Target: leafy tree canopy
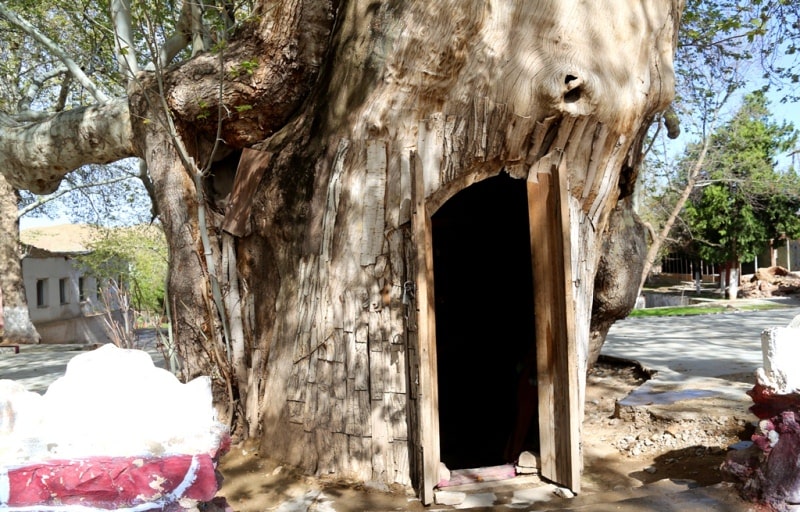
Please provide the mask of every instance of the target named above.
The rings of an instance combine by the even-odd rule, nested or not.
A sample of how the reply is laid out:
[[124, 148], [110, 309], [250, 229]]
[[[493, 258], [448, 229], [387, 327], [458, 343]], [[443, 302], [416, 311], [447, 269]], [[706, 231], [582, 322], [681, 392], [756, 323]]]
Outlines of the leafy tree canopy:
[[163, 312], [168, 262], [167, 257], [167, 246], [163, 231], [158, 225], [139, 225], [131, 227], [101, 230], [101, 235], [90, 246], [91, 252], [76, 259], [92, 274], [101, 279], [112, 278], [119, 281], [130, 291], [133, 308], [138, 311], [159, 314]]
[[713, 263], [737, 262], [752, 259], [773, 239], [785, 236], [797, 238], [800, 234], [800, 178], [793, 168], [779, 173], [776, 169], [778, 155], [795, 144], [798, 134], [791, 123], [777, 123], [772, 119], [765, 94], [759, 91], [747, 95], [741, 107], [732, 119], [713, 134], [709, 154], [702, 172], [707, 185], [698, 189], [686, 207], [687, 219], [698, 255]]

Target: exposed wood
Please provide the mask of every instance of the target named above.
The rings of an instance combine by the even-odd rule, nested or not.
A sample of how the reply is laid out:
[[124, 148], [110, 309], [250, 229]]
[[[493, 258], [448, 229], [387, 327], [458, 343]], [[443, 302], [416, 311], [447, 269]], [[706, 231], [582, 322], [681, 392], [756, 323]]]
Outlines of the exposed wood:
[[440, 460], [437, 374], [433, 282], [433, 262], [431, 222], [426, 210], [425, 201], [425, 182], [423, 176], [423, 162], [412, 153], [412, 168], [413, 214], [412, 219], [414, 242], [416, 249], [416, 298], [419, 357], [418, 389], [419, 425], [420, 444], [423, 450], [422, 457], [423, 473], [419, 491], [421, 501], [427, 505], [433, 502], [433, 490], [438, 482], [438, 469]]
[[272, 158], [272, 153], [244, 148], [238, 164], [229, 203], [226, 209], [222, 229], [233, 235], [241, 237], [246, 234], [247, 221], [252, 210], [252, 199], [256, 192], [259, 183]]
[[387, 162], [386, 142], [377, 140], [369, 140], [367, 144], [367, 166], [362, 199], [363, 203], [363, 230], [361, 248], [361, 265], [371, 265], [382, 252], [384, 236], [384, 203]]
[[539, 385], [539, 413], [541, 468], [542, 476], [579, 492], [581, 463], [579, 447], [580, 411], [574, 324], [569, 214], [567, 203], [565, 168], [553, 166], [550, 173], [538, 173], [538, 183], [528, 182], [531, 247], [535, 293], [534, 301], [535, 307], [537, 350], [537, 370]]

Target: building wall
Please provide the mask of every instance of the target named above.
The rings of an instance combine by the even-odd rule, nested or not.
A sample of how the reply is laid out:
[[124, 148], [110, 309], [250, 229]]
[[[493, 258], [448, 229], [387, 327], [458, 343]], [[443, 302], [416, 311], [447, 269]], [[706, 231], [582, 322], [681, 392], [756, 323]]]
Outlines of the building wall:
[[[94, 277], [86, 276], [75, 266], [75, 260], [66, 256], [36, 257], [28, 256], [22, 259], [22, 270], [30, 316], [40, 335], [42, 343], [94, 343], [111, 341], [106, 333], [97, 292], [97, 282]], [[81, 277], [83, 281], [83, 300], [81, 300], [80, 285]]]
[[[776, 256], [776, 264], [791, 271], [796, 271], [800, 270], [800, 241], [796, 240], [787, 241], [785, 240], [780, 240], [775, 243], [774, 249]], [[762, 263], [761, 256], [759, 259], [759, 267], [766, 267], [770, 265], [769, 250], [765, 251], [765, 258]]]

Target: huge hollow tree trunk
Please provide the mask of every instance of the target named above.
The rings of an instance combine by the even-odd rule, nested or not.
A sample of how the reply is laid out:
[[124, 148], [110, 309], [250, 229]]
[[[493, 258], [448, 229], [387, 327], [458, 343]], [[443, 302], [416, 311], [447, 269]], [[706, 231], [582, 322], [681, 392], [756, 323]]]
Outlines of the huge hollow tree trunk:
[[[416, 360], [415, 332], [403, 294], [405, 284], [413, 280], [413, 258], [409, 258], [412, 168], [421, 165], [428, 208], [434, 210], [468, 184], [503, 171], [535, 182], [542, 173], [566, 174], [570, 253], [578, 359], [573, 385], [582, 390], [589, 353], [590, 312], [602, 238], [610, 211], [634, 176], [648, 122], [672, 99], [671, 54], [680, 4], [634, 5], [617, 19], [609, 5], [554, 2], [503, 3], [499, 2], [407, 2], [395, 8], [348, 3], [341, 13], [332, 56], [317, 92], [294, 125], [295, 137], [259, 147], [277, 155], [262, 182], [260, 200], [252, 214], [255, 234], [242, 242], [268, 246], [273, 257], [260, 268], [270, 268], [277, 292], [267, 368], [262, 451], [315, 472], [406, 483], [415, 453], [406, 411], [414, 409], [413, 373]], [[248, 275], [248, 280], [265, 283], [260, 275]], [[258, 295], [274, 286], [261, 286]]]

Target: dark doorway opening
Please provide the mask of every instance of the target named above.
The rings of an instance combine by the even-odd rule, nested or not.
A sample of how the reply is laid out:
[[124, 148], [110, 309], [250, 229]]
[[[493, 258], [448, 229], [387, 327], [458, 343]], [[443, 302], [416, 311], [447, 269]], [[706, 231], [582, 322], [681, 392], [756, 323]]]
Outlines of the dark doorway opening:
[[501, 174], [471, 186], [455, 195], [432, 216], [438, 387], [439, 434], [441, 459], [450, 469], [476, 468], [513, 462], [522, 450], [539, 451], [538, 414], [533, 285], [526, 181]]

